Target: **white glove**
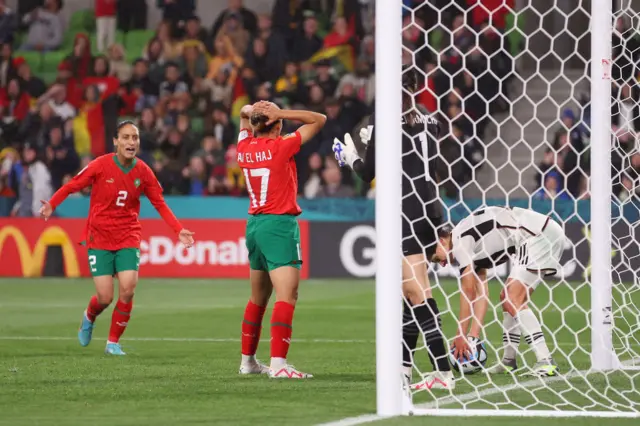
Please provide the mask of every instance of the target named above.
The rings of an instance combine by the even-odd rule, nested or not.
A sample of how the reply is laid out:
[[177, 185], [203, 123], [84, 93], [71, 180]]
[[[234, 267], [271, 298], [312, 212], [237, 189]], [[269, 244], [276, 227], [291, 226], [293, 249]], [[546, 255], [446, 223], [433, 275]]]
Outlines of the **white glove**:
[[337, 160], [340, 167], [343, 167], [346, 163], [345, 153], [346, 147], [339, 139], [335, 138], [332, 146], [332, 150], [336, 159]]
[[355, 147], [353, 140], [349, 133], [346, 133], [344, 137], [344, 143], [334, 137], [333, 151], [337, 161], [342, 168], [345, 164], [345, 163], [352, 167], [354, 162], [360, 158]]
[[364, 145], [368, 145], [369, 142], [372, 136], [373, 129], [373, 125], [369, 125], [369, 126], [361, 128], [359, 134], [361, 141]]

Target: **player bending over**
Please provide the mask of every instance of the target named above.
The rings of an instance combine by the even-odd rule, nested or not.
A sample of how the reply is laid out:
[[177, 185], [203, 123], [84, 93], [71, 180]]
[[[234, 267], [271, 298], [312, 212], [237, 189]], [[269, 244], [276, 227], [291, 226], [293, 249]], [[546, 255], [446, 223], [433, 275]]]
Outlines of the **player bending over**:
[[90, 343], [96, 317], [110, 305], [114, 297], [113, 277], [117, 276], [119, 284], [118, 300], [114, 309], [105, 353], [115, 355], [125, 355], [118, 342], [128, 324], [132, 310], [134, 292], [137, 284], [140, 255], [141, 225], [138, 219], [140, 210], [140, 196], [146, 195], [161, 216], [178, 235], [181, 242], [189, 248], [193, 243], [193, 233], [183, 228], [165, 202], [162, 193], [162, 189], [152, 170], [135, 156], [139, 147], [139, 130], [131, 121], [124, 121], [118, 125], [114, 143], [117, 153], [104, 155], [94, 160], [70, 181], [56, 192], [49, 201], [42, 201], [41, 215], [46, 221], [58, 206], [71, 194], [91, 186], [90, 209], [83, 237], [88, 249], [89, 267], [95, 283], [96, 291], [83, 315], [78, 337], [80, 344], [85, 347]]
[[513, 261], [513, 267], [500, 296], [503, 313], [503, 331], [504, 353], [502, 361], [488, 370], [490, 374], [514, 372], [517, 368], [516, 356], [521, 334], [532, 347], [537, 359], [536, 365], [529, 372], [522, 374], [545, 377], [558, 375], [558, 369], [551, 356], [539, 321], [528, 305], [529, 297], [543, 277], [554, 276], [557, 272], [565, 238], [562, 227], [548, 216], [527, 209], [499, 207], [486, 207], [475, 211], [453, 228], [443, 229], [440, 233], [438, 246], [431, 260], [443, 264], [458, 262], [461, 274], [461, 291], [458, 335], [454, 341], [454, 356], [458, 359], [470, 355], [466, 334], [478, 342], [488, 305], [487, 269], [504, 263], [511, 257]]
[[[296, 217], [302, 212], [296, 200], [298, 190], [296, 166], [294, 156], [300, 149], [301, 145], [315, 136], [324, 126], [326, 119], [324, 115], [307, 111], [280, 110], [275, 104], [268, 102], [259, 102], [253, 106], [247, 105], [241, 109], [241, 128], [237, 149], [237, 162], [243, 170], [250, 199], [249, 214], [246, 229], [246, 243], [249, 255], [251, 296], [245, 310], [242, 326], [240, 374], [256, 374], [267, 373], [272, 378], [298, 379], [311, 378], [311, 374], [301, 372], [286, 362], [292, 334], [292, 322], [297, 299], [301, 264], [300, 232]], [[255, 356], [260, 338], [262, 321], [271, 293], [275, 288], [276, 298], [271, 320], [271, 360], [269, 368], [261, 364]], [[284, 119], [299, 121], [304, 124], [295, 132], [284, 136], [280, 135]]]
[[[427, 270], [429, 258], [435, 250], [437, 239], [437, 228], [442, 222], [442, 208], [437, 195], [435, 165], [437, 154], [436, 140], [439, 129], [437, 121], [429, 116], [426, 110], [414, 105], [412, 95], [417, 89], [417, 77], [414, 70], [406, 70], [403, 74], [403, 100], [402, 135], [403, 202], [402, 206], [403, 220], [402, 232], [404, 261], [402, 270], [404, 303], [403, 320], [403, 369], [405, 382], [411, 383], [413, 353], [416, 348], [419, 334], [422, 333], [435, 372], [427, 375], [420, 381], [412, 386], [413, 389], [453, 389], [455, 384], [446, 352], [446, 346], [441, 330], [441, 321], [436, 301], [432, 296]], [[372, 114], [369, 126], [360, 130], [360, 137], [367, 146], [364, 160], [359, 157], [350, 135], [346, 133], [344, 144], [336, 139], [333, 146], [336, 157], [341, 165], [348, 164], [361, 179], [370, 183], [375, 177], [375, 147], [374, 128], [375, 118]]]

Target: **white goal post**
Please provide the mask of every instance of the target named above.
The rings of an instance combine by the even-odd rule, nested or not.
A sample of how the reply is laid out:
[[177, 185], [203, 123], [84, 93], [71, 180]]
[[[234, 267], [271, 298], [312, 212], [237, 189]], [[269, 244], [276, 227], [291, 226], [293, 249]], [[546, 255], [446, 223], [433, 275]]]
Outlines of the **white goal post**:
[[[458, 202], [447, 204], [446, 218], [451, 220], [468, 198], [484, 200], [480, 205], [491, 205], [493, 199], [505, 199], [507, 204], [518, 196], [527, 200], [527, 208], [543, 205], [556, 209], [555, 201], [545, 197], [546, 178], [542, 172], [542, 190], [530, 186], [542, 155], [549, 150], [558, 121], [551, 123], [540, 117], [551, 104], [557, 117], [565, 107], [573, 107], [579, 122], [590, 108], [589, 138], [590, 164], [585, 192], [590, 195], [590, 201], [576, 202], [575, 212], [556, 218], [562, 226], [579, 224], [585, 236], [579, 243], [589, 244], [589, 266], [577, 254], [577, 243], [568, 241], [563, 259], [584, 268], [584, 280], [569, 279], [566, 272], [549, 284], [543, 282], [535, 293], [549, 293], [544, 306], [535, 306], [552, 352], [562, 358], [561, 376], [548, 378], [496, 380], [483, 372], [470, 376], [456, 376], [460, 384], [452, 391], [428, 391], [408, 396], [402, 389], [402, 270], [401, 232], [402, 210], [402, 126], [402, 86], [403, 29], [406, 25], [421, 26], [418, 14], [398, 0], [375, 0], [376, 80], [376, 277], [376, 370], [377, 415], [383, 417], [403, 415], [567, 417], [640, 417], [640, 269], [634, 269], [640, 252], [636, 247], [626, 254], [629, 245], [640, 246], [635, 233], [639, 226], [623, 215], [622, 208], [612, 209], [616, 195], [612, 188], [612, 147], [619, 136], [612, 132], [613, 73], [612, 42], [617, 16], [627, 13], [632, 27], [639, 28], [640, 10], [633, 7], [634, 0], [553, 1], [544, 13], [531, 6], [538, 0], [516, 0], [510, 13], [517, 17], [510, 31], [521, 32], [524, 43], [512, 50], [511, 77], [499, 77], [498, 91], [509, 85], [516, 87], [507, 99], [508, 109], [494, 114], [487, 106], [483, 125], [488, 128], [485, 135], [468, 135], [464, 144], [475, 138], [485, 145], [482, 165], [472, 166], [472, 178], [464, 183], [457, 182]], [[450, 340], [459, 292], [432, 272], [431, 285], [438, 293], [445, 337]], [[450, 29], [444, 28], [445, 11], [436, 10], [438, 31], [420, 27], [439, 68], [444, 51], [454, 45]], [[537, 20], [525, 29], [518, 29], [518, 16], [521, 11], [535, 12]], [[487, 324], [498, 329], [502, 320], [499, 306], [489, 306]], [[532, 52], [537, 36], [549, 38], [550, 55]], [[486, 341], [491, 364], [498, 359], [502, 341]], [[558, 44], [571, 36], [575, 50], [566, 52], [567, 57], [558, 56]], [[446, 112], [441, 112], [445, 139], [455, 121]], [[616, 223], [629, 228], [626, 242], [612, 232]], [[616, 276], [621, 265], [634, 276], [632, 284]], [[575, 30], [575, 15], [580, 13], [589, 24], [589, 28]], [[413, 367], [420, 375], [432, 369], [426, 362]], [[590, 101], [575, 108], [580, 95], [589, 95]], [[480, 77], [475, 76], [473, 94], [478, 94]], [[585, 65], [570, 67], [575, 56]], [[590, 220], [580, 213], [589, 205]], [[570, 170], [558, 178], [568, 183]], [[490, 292], [499, 293], [498, 282], [494, 283]], [[500, 34], [503, 50], [508, 35]], [[535, 194], [542, 194], [543, 204], [537, 203]], [[564, 90], [568, 99], [558, 101]], [[515, 132], [513, 141], [504, 135]], [[454, 172], [449, 163], [450, 181]], [[557, 22], [549, 24], [551, 14]], [[522, 104], [529, 103], [530, 113]], [[450, 37], [439, 38], [448, 31]], [[639, 111], [640, 101], [635, 99]]]

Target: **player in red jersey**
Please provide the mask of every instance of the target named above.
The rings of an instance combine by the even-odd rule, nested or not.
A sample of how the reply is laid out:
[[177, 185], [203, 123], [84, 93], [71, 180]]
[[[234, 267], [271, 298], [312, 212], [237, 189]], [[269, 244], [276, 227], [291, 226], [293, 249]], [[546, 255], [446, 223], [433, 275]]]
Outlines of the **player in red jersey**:
[[[259, 102], [253, 106], [247, 105], [241, 110], [241, 127], [237, 149], [238, 163], [243, 170], [250, 198], [249, 217], [246, 230], [246, 243], [249, 254], [250, 268], [251, 296], [245, 310], [242, 326], [242, 358], [239, 374], [258, 374], [267, 373], [272, 378], [308, 378], [313, 376], [297, 370], [286, 361], [292, 333], [292, 321], [297, 298], [301, 264], [299, 228], [296, 217], [302, 212], [296, 200], [298, 190], [296, 164], [293, 157], [300, 149], [301, 145], [315, 136], [323, 128], [326, 116], [315, 112], [280, 110], [275, 104], [268, 102]], [[271, 320], [271, 362], [269, 368], [258, 362], [255, 356], [260, 337], [262, 321], [270, 296], [275, 288], [276, 299]], [[286, 119], [304, 123], [296, 132], [281, 137], [282, 123]]]
[[93, 161], [53, 195], [49, 201], [42, 201], [41, 215], [46, 221], [56, 208], [71, 194], [91, 185], [90, 209], [83, 239], [88, 248], [89, 264], [96, 288], [96, 294], [92, 297], [84, 314], [78, 336], [81, 346], [87, 346], [91, 340], [95, 319], [112, 302], [114, 293], [113, 277], [117, 276], [119, 284], [118, 300], [114, 309], [105, 353], [116, 355], [125, 355], [120, 346], [119, 341], [127, 326], [132, 309], [134, 291], [138, 281], [141, 233], [141, 225], [138, 219], [140, 208], [140, 197], [145, 194], [161, 216], [178, 235], [181, 242], [189, 248], [193, 243], [193, 233], [184, 229], [166, 204], [162, 195], [162, 189], [152, 170], [135, 156], [139, 147], [139, 130], [130, 120], [119, 124], [114, 142], [116, 153], [103, 155]]

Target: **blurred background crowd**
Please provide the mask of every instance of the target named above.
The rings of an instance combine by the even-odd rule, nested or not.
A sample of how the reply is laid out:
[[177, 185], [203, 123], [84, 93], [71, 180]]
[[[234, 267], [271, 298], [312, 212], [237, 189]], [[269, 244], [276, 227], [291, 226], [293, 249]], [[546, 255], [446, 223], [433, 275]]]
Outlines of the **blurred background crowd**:
[[[0, 2], [0, 215], [33, 216], [40, 203], [95, 157], [113, 151], [112, 139], [118, 120], [132, 119], [138, 123], [141, 134], [140, 158], [153, 168], [166, 193], [199, 196], [246, 195], [244, 178], [235, 160], [239, 109], [247, 103], [269, 99], [284, 108], [308, 109], [325, 113], [329, 119], [322, 132], [297, 155], [300, 194], [305, 197], [375, 197], [375, 183], [367, 185], [336, 165], [331, 152], [332, 139], [361, 128], [373, 111], [375, 78], [374, 0], [274, 0], [269, 10], [251, 10], [240, 0], [231, 0], [213, 22], [203, 22], [196, 13], [196, 0], [94, 0], [94, 9], [75, 12], [63, 20], [64, 0], [19, 0], [17, 11]], [[512, 29], [514, 0], [404, 0], [403, 61], [414, 63], [423, 77], [416, 101], [441, 118], [442, 124], [438, 173], [443, 193], [454, 198], [482, 165], [486, 154], [482, 135], [495, 115], [510, 112], [509, 82], [514, 76], [514, 58], [522, 47], [522, 35]], [[588, 197], [587, 184], [588, 107], [581, 112], [564, 111], [556, 138], [539, 164], [536, 198]], [[626, 60], [616, 78], [615, 123], [625, 161], [635, 146], [635, 133], [640, 127], [637, 84], [639, 51], [634, 32], [621, 21], [616, 61]], [[617, 193], [633, 191], [640, 155], [623, 164], [630, 177], [616, 186]], [[147, 7], [158, 7], [164, 19], [153, 29], [147, 28]]]

